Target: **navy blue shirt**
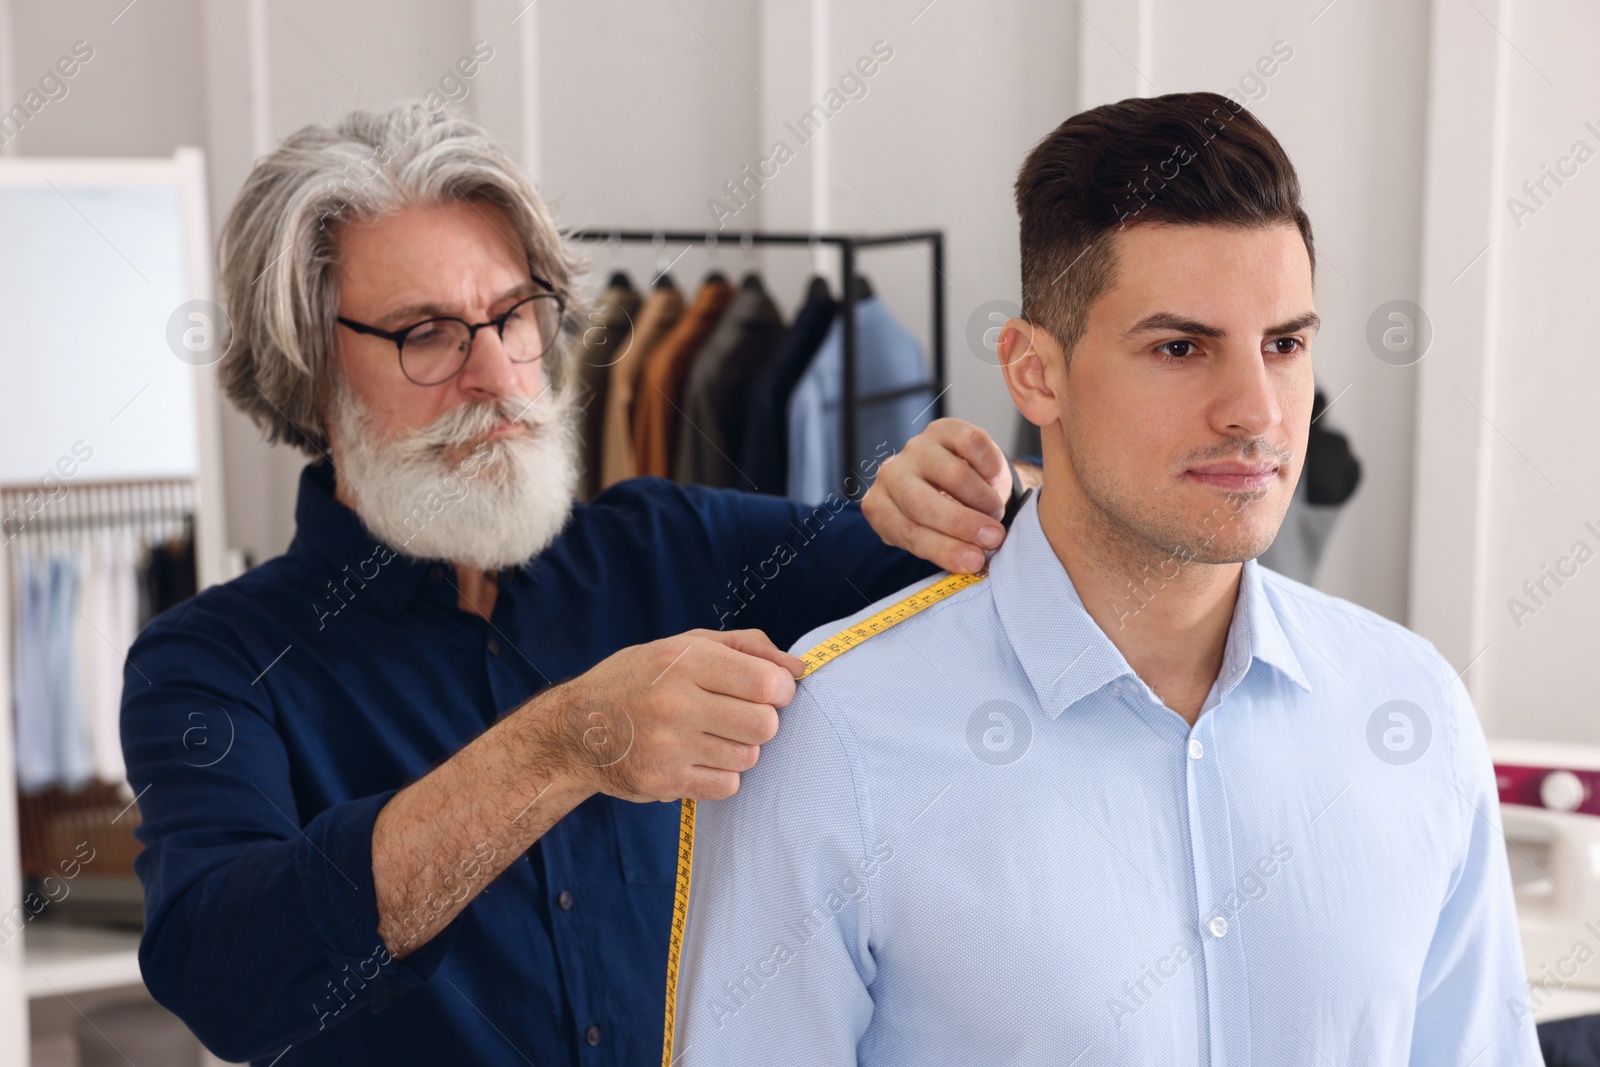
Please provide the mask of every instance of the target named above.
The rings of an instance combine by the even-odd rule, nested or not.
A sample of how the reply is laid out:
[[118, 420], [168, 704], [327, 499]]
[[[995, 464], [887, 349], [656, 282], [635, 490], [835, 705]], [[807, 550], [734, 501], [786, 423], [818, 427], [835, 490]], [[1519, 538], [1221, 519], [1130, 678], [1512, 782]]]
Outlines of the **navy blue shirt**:
[[127, 660], [121, 731], [131, 785], [139, 794], [141, 852], [135, 864], [147, 895], [140, 961], [148, 988], [221, 1057], [287, 1066], [310, 1064], [636, 1065], [659, 1062], [679, 805], [637, 804], [597, 795], [575, 808], [425, 946], [398, 962], [382, 951], [371, 865], [371, 829], [382, 805], [545, 687], [576, 676], [619, 649], [697, 628], [761, 628], [782, 648], [809, 630], [933, 572], [932, 566], [882, 544], [854, 505], [835, 497], [814, 509], [782, 499], [640, 479], [619, 484], [575, 512], [557, 542], [525, 566], [502, 573], [491, 621], [460, 609], [449, 566], [409, 560], [368, 536], [352, 511], [334, 500], [331, 472], [317, 463], [301, 475], [294, 541], [286, 553], [161, 615], [140, 635]]

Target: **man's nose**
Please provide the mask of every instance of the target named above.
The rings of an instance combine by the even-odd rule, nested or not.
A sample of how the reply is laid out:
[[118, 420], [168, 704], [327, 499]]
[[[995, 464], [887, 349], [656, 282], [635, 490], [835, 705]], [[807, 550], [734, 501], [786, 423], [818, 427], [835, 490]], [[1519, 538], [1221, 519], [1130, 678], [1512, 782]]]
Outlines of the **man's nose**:
[[537, 375], [538, 362], [519, 364], [510, 359], [497, 329], [490, 325], [475, 331], [466, 363], [458, 377], [458, 389], [477, 398], [483, 399], [528, 393], [530, 384], [523, 380], [530, 373]]
[[1237, 357], [1223, 361], [1217, 398], [1213, 408], [1216, 428], [1224, 434], [1262, 437], [1279, 426], [1283, 418], [1278, 390], [1262, 356], [1258, 353], [1240, 353]]

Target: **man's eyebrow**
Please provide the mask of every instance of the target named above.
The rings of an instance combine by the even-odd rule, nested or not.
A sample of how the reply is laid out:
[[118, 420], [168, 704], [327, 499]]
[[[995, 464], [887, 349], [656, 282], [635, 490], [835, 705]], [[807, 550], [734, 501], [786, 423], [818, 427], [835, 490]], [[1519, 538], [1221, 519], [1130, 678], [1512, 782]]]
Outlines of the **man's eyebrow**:
[[[1190, 318], [1167, 312], [1158, 312], [1147, 316], [1136, 323], [1124, 336], [1148, 332], [1173, 332], [1216, 339], [1226, 338], [1226, 331]], [[1314, 312], [1306, 312], [1287, 321], [1264, 331], [1264, 336], [1276, 336], [1320, 328], [1320, 316]]]
[[1321, 320], [1319, 315], [1314, 312], [1306, 312], [1278, 326], [1265, 330], [1265, 336], [1276, 336], [1309, 330], [1314, 332], [1320, 329]]
[[[414, 302], [400, 306], [382, 316], [378, 321], [379, 325], [393, 328], [435, 317], [459, 317], [458, 310], [429, 302]], [[501, 294], [491, 303], [499, 303], [510, 298], [530, 295], [541, 287], [530, 280], [512, 287]]]
[[1125, 336], [1148, 332], [1174, 332], [1217, 339], [1225, 337], [1227, 332], [1219, 328], [1171, 312], [1158, 312], [1147, 316], [1135, 323], [1127, 332]]

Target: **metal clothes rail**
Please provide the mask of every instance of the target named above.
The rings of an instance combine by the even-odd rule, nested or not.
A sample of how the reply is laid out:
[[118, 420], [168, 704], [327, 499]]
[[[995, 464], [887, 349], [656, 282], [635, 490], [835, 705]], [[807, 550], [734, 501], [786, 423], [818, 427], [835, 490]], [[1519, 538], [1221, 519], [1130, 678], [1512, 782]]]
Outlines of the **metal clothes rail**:
[[[865, 404], [887, 400], [930, 388], [934, 394], [933, 417], [943, 417], [946, 370], [943, 279], [944, 234], [937, 230], [887, 234], [860, 234], [752, 231], [689, 231], [585, 228], [568, 232], [566, 236], [579, 241], [703, 245], [710, 249], [725, 244], [817, 247], [825, 245], [837, 248], [840, 255], [843, 372], [842, 412], [844, 477], [854, 479], [857, 458], [857, 410]], [[931, 308], [930, 343], [932, 354], [932, 379], [928, 382], [862, 397], [856, 396], [856, 366], [858, 355], [855, 314], [855, 287], [859, 250], [904, 244], [914, 246], [921, 243], [929, 245]]]

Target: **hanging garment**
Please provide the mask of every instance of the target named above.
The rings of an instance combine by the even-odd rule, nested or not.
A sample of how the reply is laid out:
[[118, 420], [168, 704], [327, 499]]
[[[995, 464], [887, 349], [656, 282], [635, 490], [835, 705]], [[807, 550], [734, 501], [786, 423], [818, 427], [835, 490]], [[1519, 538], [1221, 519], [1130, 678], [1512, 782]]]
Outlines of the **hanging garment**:
[[69, 791], [79, 789], [91, 779], [93, 771], [93, 755], [86, 725], [80, 683], [77, 630], [80, 626], [77, 608], [80, 586], [80, 567], [75, 554], [63, 553], [51, 560], [46, 635], [49, 702], [54, 735], [56, 783]]
[[788, 403], [792, 391], [816, 355], [836, 315], [838, 309], [823, 278], [813, 277], [808, 285], [808, 293], [790, 328], [785, 332], [763, 368], [744, 393], [744, 435], [738, 458], [741, 475], [753, 482], [755, 491], [786, 496], [788, 469]]
[[[833, 492], [857, 498], [871, 479], [865, 477], [863, 463], [889, 456], [930, 422], [935, 392], [920, 344], [898, 322], [879, 298], [870, 294], [856, 302], [855, 415], [857, 454], [849, 460], [861, 483], [853, 487], [843, 482], [845, 463], [842, 438], [843, 318], [837, 315], [818, 353], [789, 398], [788, 497], [801, 502], [818, 503]], [[864, 402], [864, 398], [894, 390], [907, 390], [896, 397]]]
[[109, 561], [103, 553], [105, 540], [96, 535], [78, 550], [79, 582], [76, 609], [73, 618], [73, 658], [79, 674], [79, 697], [84, 729], [89, 748], [91, 775], [97, 775], [98, 762], [96, 758], [101, 739], [97, 736], [98, 715], [105, 678], [102, 672], [101, 649], [106, 646], [104, 608], [107, 597], [103, 584], [109, 569]]
[[671, 477], [678, 432], [696, 432], [681, 423], [684, 384], [696, 356], [733, 299], [734, 289], [721, 274], [710, 275], [681, 319], [650, 354], [643, 372], [634, 425], [635, 453], [641, 475]]
[[1336, 506], [1345, 504], [1360, 485], [1361, 465], [1351, 449], [1348, 438], [1321, 419], [1328, 405], [1322, 390], [1316, 390], [1302, 482], [1306, 485], [1308, 503], [1321, 506]]
[[46, 630], [49, 599], [52, 594], [47, 578], [48, 561], [24, 548], [15, 553], [18, 608], [14, 649], [13, 702], [18, 787], [24, 793], [38, 792], [56, 781], [55, 738], [52, 714]]
[[617, 272], [589, 312], [578, 343], [573, 350], [574, 376], [580, 389], [582, 469], [579, 495], [586, 501], [593, 497], [601, 486], [604, 427], [611, 369], [625, 349], [642, 298], [625, 274]]
[[83, 667], [83, 703], [93, 759], [94, 778], [115, 784], [126, 779], [119, 730], [123, 674], [127, 653], [136, 635], [136, 597], [132, 539], [124, 534], [115, 534], [94, 544], [89, 552], [80, 611], [86, 625], [79, 644], [79, 660]]
[[737, 294], [695, 360], [684, 390], [684, 418], [696, 431], [679, 433], [674, 475], [676, 481], [750, 490], [752, 483], [738, 473], [734, 458], [742, 445], [745, 414], [741, 401], [748, 384], [766, 364], [784, 330], [781, 312], [764, 288], [758, 275], [752, 273], [745, 278]]
[[192, 530], [184, 535], [150, 547], [139, 569], [140, 597], [140, 612], [139, 629], [143, 628], [151, 619], [196, 594], [196, 583]]
[[683, 295], [668, 275], [664, 276], [644, 301], [635, 318], [634, 328], [624, 343], [623, 350], [611, 366], [607, 392], [601, 456], [601, 488], [638, 475], [633, 429], [637, 395], [641, 374], [651, 352], [678, 322], [684, 311]]

